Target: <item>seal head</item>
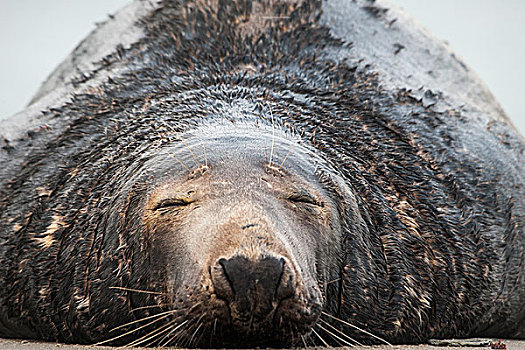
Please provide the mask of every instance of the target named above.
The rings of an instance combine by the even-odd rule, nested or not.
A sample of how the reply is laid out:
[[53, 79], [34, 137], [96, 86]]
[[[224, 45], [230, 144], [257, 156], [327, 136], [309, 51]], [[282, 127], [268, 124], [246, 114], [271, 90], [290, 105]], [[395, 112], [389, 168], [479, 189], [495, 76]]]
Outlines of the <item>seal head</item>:
[[142, 212], [144, 236], [151, 239], [150, 268], [166, 277], [136, 288], [148, 290], [162, 284], [161, 304], [167, 304], [177, 323], [187, 322], [183, 337], [190, 337], [198, 326], [200, 336], [191, 343], [202, 347], [212, 339], [214, 347], [233, 344], [241, 338], [244, 344], [292, 344], [307, 334], [319, 318], [326, 295], [326, 285], [337, 278], [342, 233], [341, 214], [337, 196], [341, 191], [334, 179], [336, 173], [304, 146], [280, 130], [272, 133], [267, 127], [245, 126], [205, 126], [184, 135], [184, 141], [149, 160], [143, 165], [139, 177], [131, 179], [131, 188], [149, 178], [154, 178], [156, 182], [143, 205], [137, 197], [138, 213]]

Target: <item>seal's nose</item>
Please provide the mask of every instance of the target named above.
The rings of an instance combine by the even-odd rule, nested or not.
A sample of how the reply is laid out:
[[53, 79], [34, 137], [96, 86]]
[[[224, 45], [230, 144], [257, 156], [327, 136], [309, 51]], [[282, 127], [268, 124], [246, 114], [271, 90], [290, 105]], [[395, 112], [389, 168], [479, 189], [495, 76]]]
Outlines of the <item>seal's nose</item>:
[[218, 260], [211, 272], [213, 284], [218, 297], [223, 299], [229, 303], [230, 313], [233, 322], [246, 327], [253, 329], [254, 324], [263, 321], [277, 307], [280, 300], [293, 295], [293, 274], [288, 266], [286, 266], [285, 259], [281, 257], [265, 256], [255, 261], [242, 256], [237, 255], [227, 259], [222, 258]]

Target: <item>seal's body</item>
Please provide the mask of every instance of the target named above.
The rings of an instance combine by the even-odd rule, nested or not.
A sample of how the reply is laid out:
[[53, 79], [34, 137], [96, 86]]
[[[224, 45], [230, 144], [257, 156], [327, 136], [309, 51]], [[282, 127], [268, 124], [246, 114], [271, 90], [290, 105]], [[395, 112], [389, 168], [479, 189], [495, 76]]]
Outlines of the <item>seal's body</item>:
[[[431, 338], [478, 336], [525, 337], [525, 181], [524, 142], [485, 88], [454, 55], [400, 13], [379, 1], [236, 1], [134, 3], [92, 34], [49, 78], [25, 112], [1, 123], [2, 140], [0, 182], [0, 335], [88, 343], [99, 342], [193, 346], [288, 346], [296, 344], [342, 344], [383, 341], [415, 343]], [[119, 38], [126, 32], [124, 45], [97, 45], [103, 37]]]

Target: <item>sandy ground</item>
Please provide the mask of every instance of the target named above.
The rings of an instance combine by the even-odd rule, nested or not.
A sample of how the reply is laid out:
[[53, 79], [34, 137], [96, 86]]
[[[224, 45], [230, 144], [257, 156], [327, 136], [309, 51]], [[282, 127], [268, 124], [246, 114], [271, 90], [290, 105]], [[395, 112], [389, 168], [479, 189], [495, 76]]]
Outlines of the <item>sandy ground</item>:
[[[64, 349], [81, 350], [107, 350], [124, 349], [126, 348], [84, 346], [54, 343], [48, 343], [24, 340], [12, 339], [0, 339], [0, 349], [25, 350], [60, 350]], [[454, 350], [464, 349], [475, 350], [490, 350], [491, 346], [455, 347], [439, 345], [438, 346], [424, 345], [410, 346], [403, 345], [399, 346], [382, 346], [358, 347], [352, 348], [358, 350], [439, 350], [447, 349]], [[525, 350], [525, 340], [503, 340], [507, 350]], [[147, 349], [145, 348], [133, 348], [136, 349]], [[343, 348], [332, 348], [335, 349], [345, 349]]]

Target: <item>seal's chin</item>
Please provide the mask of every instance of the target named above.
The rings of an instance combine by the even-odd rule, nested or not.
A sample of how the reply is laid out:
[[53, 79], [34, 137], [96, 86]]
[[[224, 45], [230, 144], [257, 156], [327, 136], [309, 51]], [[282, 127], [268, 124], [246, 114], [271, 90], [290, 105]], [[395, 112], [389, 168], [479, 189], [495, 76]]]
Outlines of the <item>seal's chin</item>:
[[219, 302], [214, 305], [215, 312], [224, 316], [208, 321], [208, 337], [204, 337], [198, 342], [191, 345], [199, 347], [239, 347], [239, 343], [244, 347], [290, 347], [301, 343], [301, 338], [310, 333], [311, 329], [317, 321], [320, 315], [321, 307], [320, 303], [314, 303], [308, 304], [297, 299], [291, 298], [285, 300], [263, 321], [248, 321], [232, 318], [227, 302]]

